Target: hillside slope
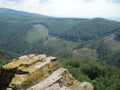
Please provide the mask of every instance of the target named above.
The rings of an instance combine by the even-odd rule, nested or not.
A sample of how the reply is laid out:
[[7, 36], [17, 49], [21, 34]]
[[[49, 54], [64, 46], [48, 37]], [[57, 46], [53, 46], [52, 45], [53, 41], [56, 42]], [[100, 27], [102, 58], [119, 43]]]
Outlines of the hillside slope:
[[2, 50], [0, 50], [0, 66], [1, 66], [11, 61], [11, 59], [16, 58], [19, 56], [18, 54], [6, 51]]
[[[115, 33], [120, 32], [120, 22], [119, 22], [108, 20], [101, 18], [88, 19], [72, 18], [57, 18], [46, 16], [35, 14], [18, 11], [7, 9], [1, 8], [0, 11], [0, 49], [20, 54], [25, 54], [34, 53], [38, 54], [43, 53], [49, 54], [65, 58], [70, 58], [68, 59], [75, 58], [79, 58], [84, 57], [102, 60], [113, 65], [115, 64], [111, 62], [114, 58], [118, 67], [119, 65], [117, 63], [119, 63], [119, 58], [115, 58], [114, 56], [118, 57], [119, 51], [119, 35]], [[114, 43], [114, 51], [111, 46], [111, 42]], [[112, 35], [112, 39], [110, 39], [111, 37]], [[116, 40], [116, 36], [117, 38], [118, 40]]]

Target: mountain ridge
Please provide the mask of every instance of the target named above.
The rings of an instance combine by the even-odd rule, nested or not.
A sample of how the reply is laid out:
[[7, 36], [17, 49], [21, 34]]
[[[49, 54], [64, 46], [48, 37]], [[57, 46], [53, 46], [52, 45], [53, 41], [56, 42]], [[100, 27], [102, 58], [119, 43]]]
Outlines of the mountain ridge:
[[[8, 8], [4, 8], [0, 7], [0, 11], [3, 11], [9, 13], [10, 11], [10, 14], [14, 14], [12, 13], [17, 12], [19, 14], [21, 15], [19, 16], [23, 15], [23, 17], [25, 13], [25, 16], [31, 16], [32, 15], [39, 16], [53, 18], [55, 18], [58, 19], [56, 18], [61, 19], [78, 19], [76, 20], [81, 19], [104, 19], [113, 21], [120, 22], [120, 21], [113, 20], [105, 18], [100, 17], [88, 18], [83, 18], [69, 17], [56, 17], [44, 15], [42, 14], [32, 13], [24, 11], [12, 9]], [[17, 15], [17, 14], [16, 13], [16, 15]]]
[[[92, 43], [94, 45], [93, 41], [98, 41], [98, 42], [105, 37], [106, 37], [119, 31], [120, 27], [120, 23], [115, 21], [108, 20], [101, 18], [87, 19], [67, 18], [54, 18], [38, 15], [30, 14], [25, 12], [21, 12], [9, 9], [7, 9], [9, 12], [2, 8], [0, 11], [1, 16], [0, 17], [0, 42], [0, 49], [7, 50], [5, 51], [10, 51], [16, 53], [22, 54], [22, 53], [26, 54], [31, 53], [43, 53], [54, 54], [66, 57], [70, 56], [76, 57], [76, 54], [73, 52], [77, 49], [81, 49], [79, 48], [84, 45], [85, 47]], [[45, 28], [48, 29], [48, 34], [42, 32], [38, 32], [34, 26], [36, 25], [40, 25]], [[14, 12], [20, 13], [20, 15], [14, 14]], [[60, 40], [61, 44], [57, 44]], [[62, 53], [67, 54], [65, 55], [61, 55]], [[60, 51], [60, 48], [64, 48], [62, 49]], [[11, 15], [9, 15], [9, 13], [10, 12]], [[11, 16], [12, 14], [15, 16]], [[77, 56], [79, 57], [79, 53]], [[44, 30], [43, 30], [43, 31], [47, 32]], [[36, 33], [37, 35], [34, 34]], [[43, 37], [43, 41], [42, 39]]]

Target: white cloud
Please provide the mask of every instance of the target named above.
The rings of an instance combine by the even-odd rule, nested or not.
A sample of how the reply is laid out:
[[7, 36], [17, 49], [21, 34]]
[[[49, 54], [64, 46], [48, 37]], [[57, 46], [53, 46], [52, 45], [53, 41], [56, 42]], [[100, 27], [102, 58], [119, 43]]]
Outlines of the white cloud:
[[119, 3], [120, 3], [120, 0], [107, 0], [108, 2]]
[[13, 9], [25, 11], [36, 13], [52, 16], [61, 17], [72, 17], [89, 18], [97, 17], [112, 18], [119, 18], [120, 16], [120, 5], [119, 0], [0, 0], [0, 7], [12, 8]]

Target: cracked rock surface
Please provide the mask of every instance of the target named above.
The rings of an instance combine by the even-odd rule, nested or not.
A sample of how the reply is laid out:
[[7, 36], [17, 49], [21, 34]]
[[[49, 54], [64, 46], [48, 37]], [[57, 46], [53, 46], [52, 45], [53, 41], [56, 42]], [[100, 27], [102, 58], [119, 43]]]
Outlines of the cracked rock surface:
[[18, 60], [15, 60], [5, 65], [1, 68], [1, 75], [0, 79], [2, 83], [2, 90], [93, 90], [93, 86], [88, 82], [80, 82], [75, 79], [68, 71], [67, 69], [60, 67], [60, 66], [59, 62], [58, 62], [56, 57], [49, 56], [48, 58], [45, 54], [38, 55], [32, 54], [29, 55], [25, 55], [18, 58]]

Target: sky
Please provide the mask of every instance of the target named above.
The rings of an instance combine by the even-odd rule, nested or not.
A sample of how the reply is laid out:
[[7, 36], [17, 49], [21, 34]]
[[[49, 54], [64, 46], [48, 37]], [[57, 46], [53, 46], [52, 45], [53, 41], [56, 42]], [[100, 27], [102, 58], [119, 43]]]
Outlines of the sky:
[[8, 8], [17, 10], [24, 11], [28, 12], [41, 14], [50, 16], [59, 17], [67, 17], [84, 18], [91, 18], [100, 17], [104, 18], [117, 20], [118, 18], [120, 21], [120, 0], [0, 0], [0, 7], [4, 8]]

